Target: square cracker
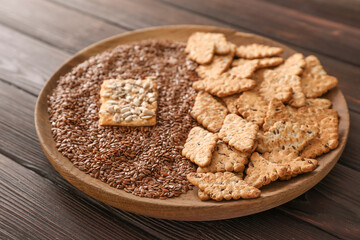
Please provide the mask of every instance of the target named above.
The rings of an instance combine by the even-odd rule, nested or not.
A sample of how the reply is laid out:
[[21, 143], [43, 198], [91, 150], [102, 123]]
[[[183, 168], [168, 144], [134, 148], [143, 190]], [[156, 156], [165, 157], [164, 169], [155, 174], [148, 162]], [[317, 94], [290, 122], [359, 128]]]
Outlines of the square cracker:
[[156, 81], [151, 77], [142, 80], [126, 79], [128, 80], [117, 79], [105, 80], [101, 86], [100, 95], [100, 100], [101, 106], [99, 112], [99, 124], [102, 125], [127, 126], [152, 126], [156, 124], [157, 95], [158, 96]]
[[195, 90], [202, 90], [210, 93], [219, 97], [224, 97], [228, 96], [245, 91], [249, 90], [255, 87], [256, 84], [254, 80], [248, 79], [234, 78], [230, 75], [227, 73], [222, 73], [218, 78], [214, 79], [210, 78], [206, 78], [206, 79], [194, 82], [192, 86]]
[[249, 122], [252, 122], [257, 124], [261, 127], [263, 124], [265, 116], [266, 116], [267, 106], [268, 105], [263, 99], [257, 92], [247, 91], [242, 94], [238, 99], [236, 104], [238, 112]]
[[284, 120], [275, 123], [270, 129], [266, 132], [259, 131], [257, 138], [258, 145], [256, 150], [262, 153], [266, 152], [277, 151], [288, 149], [298, 152], [302, 151], [304, 148], [311, 140], [316, 138], [318, 134], [318, 127], [311, 125], [302, 125], [298, 123], [285, 122]]
[[197, 170], [198, 173], [205, 172], [230, 172], [234, 171], [235, 172], [243, 172], [245, 165], [248, 161], [249, 154], [241, 152], [223, 142], [223, 141], [219, 140], [216, 147], [212, 157], [211, 164], [205, 168], [199, 167]]
[[211, 63], [207, 65], [201, 65], [196, 68], [196, 71], [199, 77], [203, 79], [206, 78], [215, 78], [225, 71], [230, 67], [231, 63], [233, 60], [235, 49], [233, 49], [233, 50], [228, 53], [230, 54], [219, 56], [220, 55], [215, 55]]
[[208, 64], [212, 61], [215, 51], [215, 42], [213, 41], [211, 36], [207, 33], [200, 32], [196, 32], [191, 35], [188, 39], [187, 44], [185, 51], [187, 54], [188, 52], [188, 58], [200, 64]]
[[304, 71], [302, 75], [302, 79], [301, 81], [303, 90], [307, 98], [312, 98], [319, 97], [331, 89], [337, 86], [338, 82], [337, 78], [330, 76], [326, 73], [317, 57], [311, 55], [305, 58], [306, 65]]
[[199, 92], [196, 98], [195, 97], [195, 102], [191, 112], [191, 115], [201, 124], [208, 130], [213, 132], [217, 132], [220, 130], [224, 120], [228, 112], [227, 108], [224, 106], [213, 97], [209, 94], [205, 92]]
[[195, 127], [191, 129], [186, 142], [182, 151], [182, 155], [189, 159], [193, 162], [199, 166], [204, 167], [208, 166], [211, 162], [212, 154], [217, 144], [218, 136], [199, 127]]
[[204, 193], [214, 200], [218, 201], [222, 201], [224, 199], [229, 200], [234, 199], [236, 200], [240, 198], [247, 199], [255, 198], [260, 197], [261, 191], [254, 187], [249, 186], [242, 178], [233, 173], [229, 172], [222, 173], [191, 173], [187, 175], [187, 178], [190, 182], [204, 191]]
[[293, 75], [279, 74], [277, 71], [269, 70], [264, 73], [264, 80], [261, 84], [259, 91], [266, 101], [270, 101], [272, 98], [276, 98], [284, 102], [289, 102], [290, 105], [296, 107], [301, 107], [305, 105], [305, 101], [306, 99], [301, 87], [301, 79], [299, 76]]
[[252, 151], [255, 144], [256, 139], [256, 135], [259, 129], [258, 125], [254, 123], [248, 122], [237, 115], [233, 114], [228, 114], [225, 119], [222, 127], [219, 133], [219, 137], [225, 142], [236, 149], [242, 152], [248, 152]]
[[270, 57], [278, 55], [282, 53], [284, 49], [277, 47], [273, 47], [261, 44], [254, 43], [254, 44], [247, 45], [243, 45], [239, 46], [236, 50], [236, 56], [243, 58], [250, 59], [259, 58]]

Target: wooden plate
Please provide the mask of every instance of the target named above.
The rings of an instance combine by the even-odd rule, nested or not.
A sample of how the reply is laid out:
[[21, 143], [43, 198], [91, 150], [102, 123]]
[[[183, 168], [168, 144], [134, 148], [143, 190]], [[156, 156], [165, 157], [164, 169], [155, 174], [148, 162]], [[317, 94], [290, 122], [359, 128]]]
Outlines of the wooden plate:
[[339, 129], [339, 144], [338, 148], [319, 158], [319, 165], [316, 170], [311, 173], [301, 175], [289, 181], [275, 182], [263, 188], [261, 197], [257, 199], [219, 202], [211, 201], [200, 201], [197, 196], [197, 191], [193, 190], [176, 198], [165, 200], [142, 198], [111, 187], [74, 167], [72, 163], [57, 150], [51, 132], [48, 111], [47, 96], [55, 87], [60, 76], [65, 74], [75, 66], [92, 56], [121, 44], [148, 39], [166, 39], [185, 42], [190, 34], [197, 31], [214, 32], [221, 32], [225, 34], [228, 40], [236, 44], [253, 43], [262, 43], [281, 47], [285, 50], [283, 56], [287, 57], [295, 52], [295, 51], [277, 42], [252, 34], [237, 32], [233, 30], [207, 26], [167, 26], [163, 27], [140, 30], [118, 35], [99, 42], [78, 53], [64, 64], [61, 68], [56, 71], [43, 88], [37, 101], [35, 112], [35, 124], [40, 143], [47, 157], [58, 172], [69, 182], [82, 191], [98, 200], [123, 210], [152, 217], [179, 220], [203, 221], [233, 218], [260, 212], [278, 206], [295, 198], [310, 189], [326, 176], [336, 163], [344, 149], [349, 131], [349, 115], [347, 105], [343, 95], [338, 88], [331, 90], [326, 97], [332, 100], [334, 109], [338, 111], [340, 116]]

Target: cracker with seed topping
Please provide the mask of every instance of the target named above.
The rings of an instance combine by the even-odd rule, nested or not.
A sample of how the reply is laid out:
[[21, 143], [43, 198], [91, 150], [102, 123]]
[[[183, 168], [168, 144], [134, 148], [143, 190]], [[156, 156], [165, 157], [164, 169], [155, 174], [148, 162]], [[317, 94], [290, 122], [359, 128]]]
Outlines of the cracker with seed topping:
[[220, 201], [224, 199], [228, 200], [241, 198], [246, 199], [256, 198], [260, 196], [261, 192], [260, 190], [254, 187], [249, 186], [242, 178], [233, 173], [229, 172], [225, 172], [223, 173], [191, 173], [187, 175], [187, 179], [193, 184], [198, 187], [213, 200]]
[[232, 78], [232, 76], [227, 73], [222, 73], [218, 78], [214, 79], [207, 78], [203, 80], [197, 81], [193, 83], [193, 88], [196, 90], [200, 90], [208, 92], [219, 97], [224, 97], [228, 96], [245, 91], [249, 90], [255, 87], [256, 84], [254, 80], [250, 79]]
[[281, 54], [283, 51], [283, 49], [278, 47], [273, 47], [261, 44], [254, 43], [254, 44], [247, 45], [243, 45], [239, 46], [236, 50], [236, 56], [243, 58], [250, 59], [260, 58], [269, 57], [275, 56]]
[[305, 61], [303, 54], [299, 53], [296, 53], [286, 59], [284, 63], [274, 69], [274, 71], [278, 72], [279, 74], [286, 75], [296, 75], [300, 76], [301, 75], [306, 64]]
[[249, 60], [247, 61], [242, 62], [244, 63], [239, 63], [237, 66], [233, 67], [228, 71], [230, 75], [240, 78], [247, 78], [251, 77], [253, 73], [254, 73], [258, 66], [258, 60]]
[[304, 71], [302, 75], [302, 79], [301, 81], [303, 90], [307, 98], [312, 98], [319, 97], [331, 89], [337, 86], [338, 82], [337, 78], [330, 76], [326, 73], [317, 57], [312, 55], [305, 58], [306, 65]]
[[279, 150], [275, 150], [270, 153], [268, 152], [263, 154], [262, 157], [266, 159], [271, 162], [283, 164], [288, 164], [288, 175], [281, 177], [280, 176], [280, 180], [288, 180], [292, 178], [297, 176], [297, 175], [313, 171], [317, 166], [318, 162], [317, 160], [308, 158], [301, 157], [300, 158], [296, 152], [289, 150], [285, 150], [277, 151]]
[[275, 123], [279, 121], [286, 120], [297, 119], [297, 113], [296, 109], [291, 107], [292, 106], [285, 106], [280, 100], [276, 99], [272, 99], [269, 104], [267, 109], [266, 116], [264, 120], [263, 129], [266, 131], [268, 131], [270, 127], [274, 125]]
[[278, 179], [289, 175], [289, 170], [287, 164], [278, 163], [269, 161], [256, 152], [254, 152], [251, 156], [249, 164], [246, 170], [246, 176], [244, 180], [248, 184], [257, 188], [261, 188], [262, 186], [267, 185], [273, 181], [275, 181]]
[[311, 125], [302, 125], [297, 123], [285, 122], [284, 120], [275, 123], [267, 132], [258, 131], [257, 140], [258, 144], [256, 150], [261, 153], [274, 151], [279, 150], [277, 151], [288, 149], [298, 152], [302, 151], [307, 144], [318, 135], [318, 127]]
[[191, 112], [192, 117], [193, 117], [208, 130], [213, 132], [217, 132], [220, 130], [224, 120], [228, 112], [227, 108], [224, 106], [213, 97], [209, 94], [205, 92], [199, 92], [196, 98], [195, 97], [195, 102]]
[[138, 80], [130, 79], [125, 80], [117, 79], [105, 80], [101, 86], [100, 95], [100, 100], [101, 106], [99, 112], [99, 124], [102, 125], [127, 126], [152, 126], [156, 124], [157, 95], [158, 97], [156, 82], [151, 76], [147, 78]]
[[207, 167], [211, 162], [212, 154], [217, 144], [218, 136], [199, 127], [195, 127], [191, 129], [183, 149], [182, 151], [182, 155], [189, 159], [196, 164], [201, 167]]
[[235, 95], [231, 95], [226, 97], [221, 98], [225, 104], [227, 108], [230, 113], [236, 114], [238, 113], [237, 108], [237, 101], [240, 95], [241, 94], [233, 94]]
[[268, 105], [263, 99], [257, 92], [247, 91], [249, 92], [244, 92], [238, 99], [236, 104], [238, 112], [249, 122], [251, 122], [255, 123], [261, 127], [263, 125], [267, 110], [267, 105]]
[[225, 142], [236, 149], [242, 152], [248, 152], [252, 151], [255, 144], [256, 139], [256, 135], [259, 129], [258, 125], [247, 121], [235, 114], [228, 114], [225, 119], [222, 127], [218, 135]]
[[241, 152], [223, 142], [223, 141], [219, 140], [216, 147], [212, 157], [211, 164], [205, 168], [199, 167], [196, 171], [200, 173], [203, 172], [243, 172], [245, 165], [248, 161], [249, 154]]
[[305, 107], [314, 107], [323, 109], [327, 109], [331, 108], [332, 104], [332, 103], [329, 99], [321, 98], [317, 98], [311, 99], [313, 98], [307, 98], [305, 102]]

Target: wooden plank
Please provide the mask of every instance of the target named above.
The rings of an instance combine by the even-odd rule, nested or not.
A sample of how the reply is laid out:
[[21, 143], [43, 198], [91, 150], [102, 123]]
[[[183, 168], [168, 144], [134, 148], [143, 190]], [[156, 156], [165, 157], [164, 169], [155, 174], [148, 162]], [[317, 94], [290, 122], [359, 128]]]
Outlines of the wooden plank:
[[[328, 176], [313, 189], [302, 196], [280, 207], [282, 210], [290, 215], [298, 217], [305, 221], [310, 223], [342, 239], [357, 239], [360, 235], [360, 193], [351, 187], [349, 184], [350, 181], [355, 186], [360, 186], [360, 177], [359, 172], [338, 164], [337, 164]], [[342, 204], [343, 199], [349, 199], [346, 204]], [[332, 213], [336, 212], [336, 216]]]
[[46, 1], [38, 0], [27, 1], [19, 0], [8, 1], [4, 0], [0, 0], [0, 23], [32, 36], [69, 52], [75, 52], [93, 43], [110, 36], [124, 32], [125, 29], [108, 24], [104, 22], [70, 9]]
[[78, 196], [62, 188], [32, 171], [16, 163], [10, 159], [0, 154], [0, 202], [1, 206], [0, 211], [0, 220], [2, 239], [116, 239], [120, 236], [126, 239], [135, 239], [152, 238], [149, 234], [129, 223], [124, 219], [117, 217], [115, 222], [113, 213], [104, 211], [89, 201], [85, 201]]
[[314, 16], [295, 10], [271, 3], [271, 1], [251, 0], [253, 1], [241, 0], [236, 1], [228, 0], [224, 0], [220, 2], [216, 0], [208, 0], [205, 5], [202, 0], [181, 0], [177, 1], [165, 0], [160, 0], [171, 5], [213, 18], [230, 25], [245, 28], [249, 30], [272, 38], [276, 40], [294, 44], [300, 47], [306, 48], [312, 51], [336, 58], [359, 66], [360, 60], [360, 29]]
[[0, 24], [0, 34], [1, 38], [0, 45], [0, 78], [25, 90], [33, 94], [39, 95], [38, 94], [44, 84], [57, 68], [59, 68], [66, 59], [70, 58], [70, 54], [59, 49], [8, 28]]
[[[200, 237], [207, 238], [222, 231], [227, 238], [241, 235], [258, 238], [265, 238], [279, 236], [286, 238], [297, 235], [302, 236], [311, 232], [313, 238], [330, 237], [330, 235], [322, 236], [324, 232], [312, 227], [311, 225], [288, 217], [275, 209], [243, 218], [239, 218], [231, 220], [212, 222], [188, 223], [153, 219], [139, 216], [114, 209], [110, 207], [105, 207], [111, 211], [117, 212], [116, 215], [145, 230], [156, 236], [161, 236], [164, 238], [170, 238], [175, 234], [184, 238], [191, 238]], [[0, 83], [0, 111], [9, 113], [6, 116], [0, 115], [0, 151], [7, 156], [11, 156], [19, 163], [31, 169], [52, 181], [62, 188], [68, 189], [76, 195], [80, 194], [82, 198], [89, 199], [72, 187], [61, 178], [50, 165], [41, 150], [37, 141], [33, 127], [33, 119], [32, 114], [35, 98], [10, 85]], [[343, 198], [340, 203], [345, 206], [348, 206], [348, 198]], [[284, 231], [284, 221], [289, 228], [289, 231]], [[253, 232], [254, 226], [261, 231]], [[308, 211], [304, 207], [301, 211]], [[330, 212], [336, 216], [337, 212]], [[98, 207], [103, 207], [103, 204], [99, 204]], [[349, 182], [349, 186], [355, 187]], [[344, 190], [338, 189], [339, 193]], [[14, 109], [12, 106], [18, 106]], [[360, 176], [354, 175], [355, 178]]]
[[[131, 1], [121, 0], [116, 2], [109, 0], [92, 0], [94, 1], [78, 0], [73, 1], [67, 0], [52, 0], [59, 4], [81, 11], [113, 24], [117, 25], [121, 24], [131, 29], [136, 29], [140, 27], [150, 27], [156, 25], [182, 24], [186, 23], [216, 25], [220, 26], [225, 24], [210, 17], [201, 17], [197, 14], [191, 13], [155, 0], [141, 0]], [[324, 65], [325, 69], [331, 74], [339, 78], [339, 85], [344, 93], [349, 104], [350, 108], [360, 113], [360, 101], [358, 95], [359, 90], [358, 83], [358, 79], [360, 75], [360, 68], [340, 61], [322, 54], [315, 53]], [[277, 39], [281, 42], [287, 44], [298, 51], [307, 55], [314, 54], [313, 52], [297, 47], [291, 43], [287, 43], [282, 39]], [[226, 27], [233, 27], [240, 31], [249, 31], [237, 25], [229, 24]], [[141, 17], [136, 17], [140, 13]], [[148, 6], [152, 6], [150, 9]], [[272, 38], [274, 36], [268, 36]]]
[[355, 27], [360, 28], [360, 2], [356, 0], [313, 0], [309, 1], [295, 0], [289, 0], [285, 1], [281, 0], [273, 0], [270, 2], [283, 6], [294, 9], [315, 16], [323, 18]]

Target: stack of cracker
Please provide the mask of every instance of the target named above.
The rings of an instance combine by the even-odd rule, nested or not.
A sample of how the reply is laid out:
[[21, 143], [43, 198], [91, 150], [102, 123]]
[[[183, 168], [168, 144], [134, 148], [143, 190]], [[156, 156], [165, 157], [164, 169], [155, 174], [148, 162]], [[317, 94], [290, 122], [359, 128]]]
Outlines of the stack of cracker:
[[203, 127], [193, 127], [183, 148], [183, 155], [198, 165], [197, 172], [188, 175], [188, 180], [198, 188], [198, 195], [201, 200], [213, 199], [217, 201], [243, 198], [246, 199], [259, 197], [261, 193], [260, 188], [277, 180], [288, 180], [301, 174], [313, 171], [319, 163], [315, 158], [337, 147], [338, 143], [338, 115], [336, 110], [331, 109], [331, 101], [325, 98], [318, 98], [337, 85], [337, 78], [327, 75], [316, 56], [305, 57], [300, 53], [296, 53], [286, 59], [278, 56], [283, 52], [282, 48], [253, 43], [239, 46], [227, 41], [225, 35], [218, 33], [209, 33], [197, 32], [189, 37], [186, 49], [189, 58], [199, 64], [196, 70], [200, 80], [193, 83], [193, 88], [199, 91], [194, 104], [191, 114]]

